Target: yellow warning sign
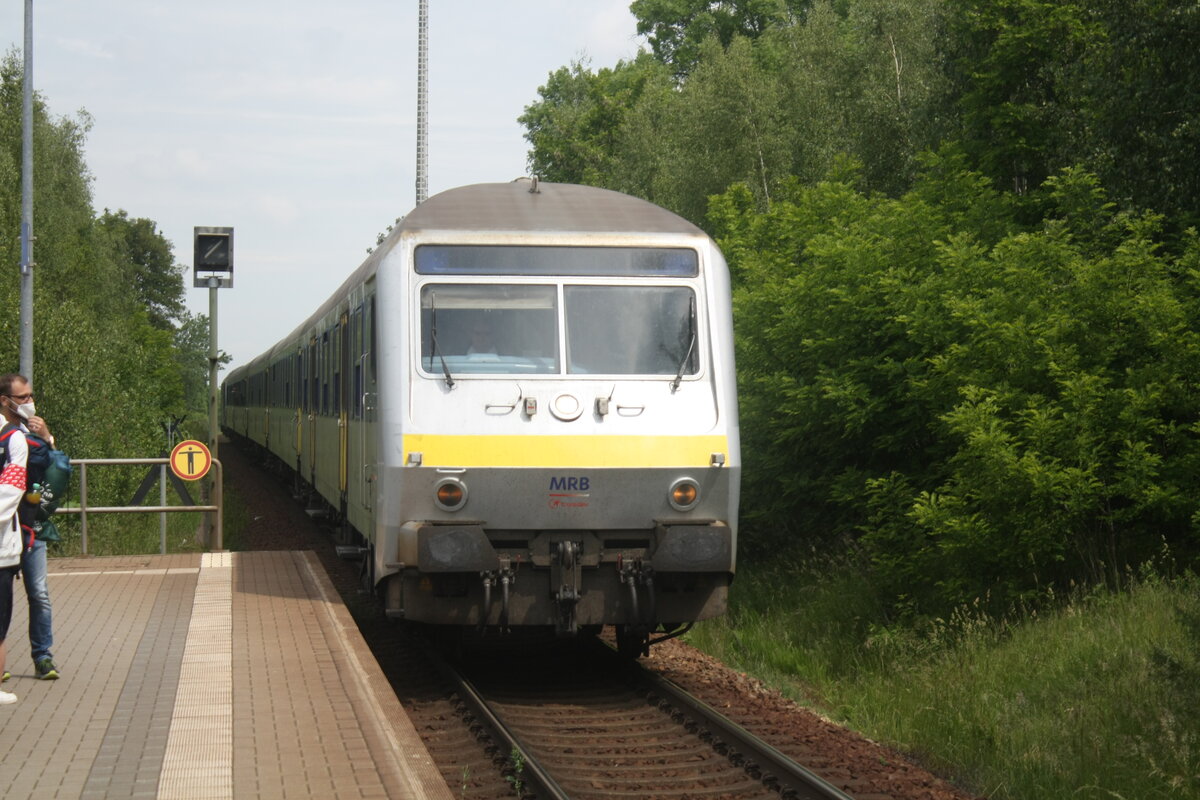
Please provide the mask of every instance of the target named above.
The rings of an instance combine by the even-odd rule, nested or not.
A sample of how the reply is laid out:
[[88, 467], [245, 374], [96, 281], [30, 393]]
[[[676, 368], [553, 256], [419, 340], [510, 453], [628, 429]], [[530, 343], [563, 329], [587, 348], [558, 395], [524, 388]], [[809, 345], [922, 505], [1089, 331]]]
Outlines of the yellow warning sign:
[[172, 451], [169, 458], [170, 467], [177, 476], [185, 480], [198, 480], [206, 475], [212, 463], [212, 457], [209, 448], [204, 444], [195, 440], [186, 440], [177, 444]]

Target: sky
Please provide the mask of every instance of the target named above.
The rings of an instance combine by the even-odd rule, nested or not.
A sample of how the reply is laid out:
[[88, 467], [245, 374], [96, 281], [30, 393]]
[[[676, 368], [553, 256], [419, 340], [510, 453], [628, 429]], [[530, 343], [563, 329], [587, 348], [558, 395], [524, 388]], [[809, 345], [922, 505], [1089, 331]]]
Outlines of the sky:
[[[33, 84], [56, 117], [91, 116], [86, 152], [97, 214], [106, 208], [155, 221], [186, 269], [186, 301], [192, 313], [209, 313], [209, 290], [192, 287], [193, 230], [197, 225], [234, 227], [234, 286], [218, 290], [218, 340], [235, 368], [269, 348], [313, 312], [363, 260], [381, 232], [415, 205], [418, 0], [209, 0], [185, 3], [157, 0], [37, 0], [33, 4]], [[516, 120], [552, 72], [579, 59], [597, 69], [634, 56], [642, 44], [627, 0], [429, 0], [429, 194], [472, 183], [512, 180], [526, 174], [528, 145]], [[0, 41], [8, 51], [24, 52], [24, 0], [1, 0]]]

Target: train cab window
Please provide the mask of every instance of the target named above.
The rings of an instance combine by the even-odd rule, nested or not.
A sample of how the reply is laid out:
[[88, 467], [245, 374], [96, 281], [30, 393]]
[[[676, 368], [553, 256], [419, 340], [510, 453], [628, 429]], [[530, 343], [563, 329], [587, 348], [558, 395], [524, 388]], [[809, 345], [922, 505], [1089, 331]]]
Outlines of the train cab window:
[[559, 373], [557, 291], [555, 286], [515, 285], [430, 284], [423, 287], [421, 297], [421, 366], [429, 373], [440, 374], [444, 368], [453, 374], [552, 374]]
[[697, 333], [694, 293], [687, 287], [622, 286], [568, 286], [563, 287], [567, 340], [567, 372], [575, 374], [653, 375], [691, 375], [697, 372]]

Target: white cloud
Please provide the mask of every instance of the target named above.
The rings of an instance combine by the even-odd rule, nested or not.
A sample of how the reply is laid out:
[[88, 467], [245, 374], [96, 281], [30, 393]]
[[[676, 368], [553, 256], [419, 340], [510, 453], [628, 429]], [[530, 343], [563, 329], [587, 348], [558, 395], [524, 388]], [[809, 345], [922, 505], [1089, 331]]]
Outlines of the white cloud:
[[55, 44], [65, 52], [95, 59], [113, 60], [116, 56], [114, 52], [103, 44], [93, 40], [66, 38], [58, 38]]
[[260, 195], [254, 205], [260, 211], [269, 219], [277, 223], [293, 223], [300, 217], [295, 199], [290, 197], [275, 195]]

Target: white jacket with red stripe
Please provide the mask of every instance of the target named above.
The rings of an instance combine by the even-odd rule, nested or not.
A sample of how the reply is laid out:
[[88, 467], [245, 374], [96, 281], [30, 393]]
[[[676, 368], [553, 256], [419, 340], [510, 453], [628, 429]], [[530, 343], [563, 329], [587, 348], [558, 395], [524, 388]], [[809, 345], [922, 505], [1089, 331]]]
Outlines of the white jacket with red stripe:
[[8, 439], [7, 445], [8, 457], [0, 474], [0, 568], [18, 565], [25, 546], [23, 532], [17, 517], [17, 510], [26, 491], [27, 476], [28, 444], [23, 430], [15, 430]]

